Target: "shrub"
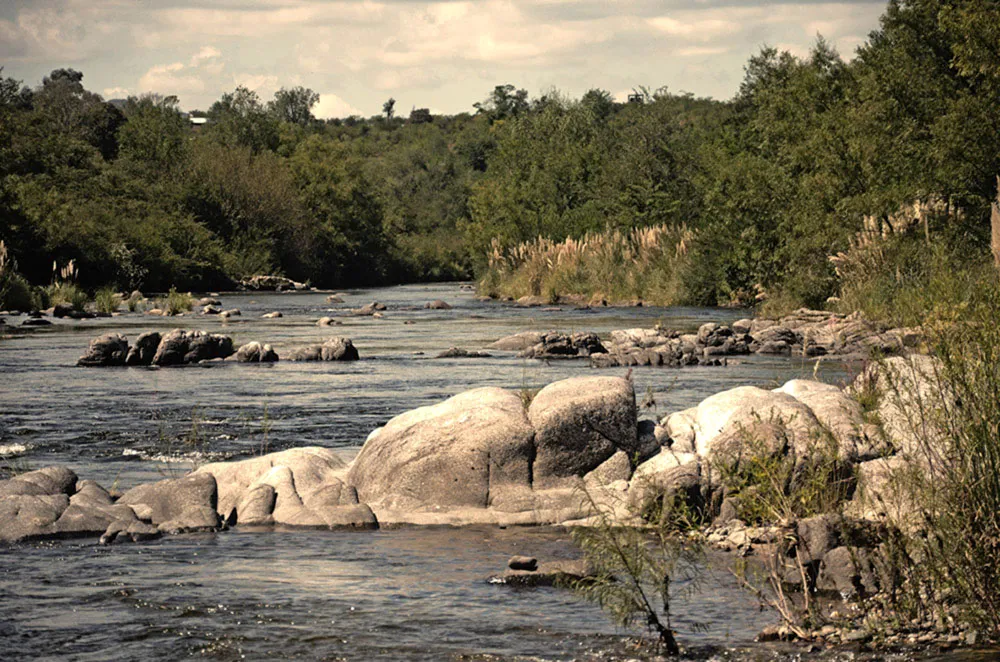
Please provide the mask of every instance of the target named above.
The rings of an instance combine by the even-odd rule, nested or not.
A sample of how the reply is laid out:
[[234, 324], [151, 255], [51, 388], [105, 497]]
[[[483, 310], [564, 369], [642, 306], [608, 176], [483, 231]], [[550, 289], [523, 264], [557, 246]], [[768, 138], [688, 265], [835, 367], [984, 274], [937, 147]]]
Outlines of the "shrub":
[[699, 538], [687, 535], [695, 522], [682, 499], [658, 499], [659, 508], [652, 510], [630, 502], [616, 503], [615, 497], [597, 496], [585, 488], [582, 493], [595, 523], [572, 530], [573, 539], [582, 550], [593, 571], [590, 576], [573, 583], [572, 588], [585, 598], [599, 604], [618, 626], [631, 627], [641, 623], [646, 626], [669, 655], [678, 655], [679, 651], [671, 621], [671, 600], [699, 590], [704, 567], [704, 553]]
[[194, 297], [189, 293], [181, 293], [172, 287], [166, 297], [157, 301], [157, 307], [164, 311], [170, 315], [175, 315], [192, 310], [194, 303]]
[[125, 301], [125, 304], [129, 312], [135, 312], [143, 307], [144, 299], [141, 293], [137, 291], [133, 291]]
[[654, 304], [669, 305], [681, 303], [686, 295], [680, 278], [687, 259], [687, 247], [695, 235], [684, 226], [658, 225], [625, 232], [617, 230], [586, 234], [580, 239], [569, 238], [559, 243], [542, 237], [506, 248], [497, 239], [493, 240], [487, 268], [480, 281], [480, 290], [492, 295], [521, 296], [543, 296], [549, 303], [567, 295], [589, 297], [600, 296], [620, 301], [642, 299]]
[[1000, 298], [998, 277], [994, 273], [982, 276], [967, 298], [959, 301], [935, 290], [925, 291], [918, 308], [933, 313], [923, 323], [934, 362], [901, 370], [882, 369], [885, 386], [881, 397], [904, 415], [895, 423], [897, 433], [908, 438], [902, 464], [892, 473], [899, 501], [912, 506], [892, 522], [903, 534], [908, 557], [921, 559], [920, 563], [895, 566], [920, 596], [921, 609], [933, 609], [940, 618], [955, 609], [965, 624], [984, 630], [994, 637], [1000, 636]]
[[103, 313], [110, 314], [118, 311], [122, 301], [121, 295], [111, 288], [102, 288], [95, 293], [94, 300], [95, 305], [98, 312]]
[[66, 281], [57, 281], [47, 287], [45, 291], [50, 306], [65, 304], [70, 305], [74, 310], [83, 311], [89, 299], [85, 291], [72, 282]]

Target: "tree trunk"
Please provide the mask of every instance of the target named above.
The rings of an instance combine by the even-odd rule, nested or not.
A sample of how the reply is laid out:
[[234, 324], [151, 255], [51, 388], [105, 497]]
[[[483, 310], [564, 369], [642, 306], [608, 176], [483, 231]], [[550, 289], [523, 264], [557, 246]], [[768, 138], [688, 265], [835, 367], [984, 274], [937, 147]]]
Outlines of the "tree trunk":
[[1000, 270], [1000, 175], [997, 178], [997, 200], [992, 204], [991, 223], [991, 247], [994, 259], [995, 266]]

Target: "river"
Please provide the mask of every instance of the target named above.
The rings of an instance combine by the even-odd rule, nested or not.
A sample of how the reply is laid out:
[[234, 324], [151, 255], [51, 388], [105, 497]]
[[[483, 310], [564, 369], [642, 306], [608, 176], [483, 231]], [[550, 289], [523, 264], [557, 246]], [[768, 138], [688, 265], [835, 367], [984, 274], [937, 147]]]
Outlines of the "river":
[[[483, 385], [530, 389], [591, 370], [585, 361], [538, 362], [495, 351], [490, 358], [434, 359], [446, 348], [482, 349], [496, 339], [522, 330], [603, 331], [658, 323], [689, 331], [704, 322], [737, 319], [744, 311], [692, 308], [522, 308], [480, 300], [457, 284], [432, 284], [348, 291], [344, 305], [330, 306], [324, 293], [236, 293], [220, 295], [225, 308], [239, 308], [243, 315], [227, 320], [201, 314], [168, 319], [137, 314], [57, 324], [28, 332], [7, 330], [0, 342], [0, 466], [24, 469], [59, 463], [115, 489], [182, 473], [203, 461], [238, 458], [305, 444], [334, 447], [351, 457], [371, 430], [398, 413]], [[551, 528], [505, 529], [407, 528], [360, 533], [317, 531], [233, 531], [166, 538], [152, 543], [101, 548], [86, 540], [0, 548], [0, 659], [265, 659], [425, 660], [430, 659], [603, 659], [631, 654], [629, 644], [596, 607], [565, 591], [547, 588], [515, 590], [485, 582], [515, 552], [549, 560], [577, 555], [566, 531]], [[177, 368], [78, 368], [73, 365], [92, 337], [114, 330], [129, 335], [178, 327], [227, 333], [237, 345], [253, 340], [271, 343], [279, 352], [333, 335], [350, 336], [362, 356], [359, 362], [248, 365], [225, 362]], [[693, 405], [712, 393], [743, 384], [774, 386], [790, 378], [813, 376], [815, 363], [801, 359], [753, 356], [732, 360], [727, 367], [634, 368], [632, 372], [644, 417], [654, 418]], [[736, 587], [725, 571], [709, 568], [705, 588], [674, 608], [679, 638], [695, 659], [745, 653], [758, 629], [775, 619]], [[819, 377], [838, 384], [856, 367], [826, 361], [818, 368]], [[383, 318], [345, 316], [344, 311], [375, 300], [388, 306]], [[341, 326], [320, 328], [315, 321], [326, 314], [343, 320]], [[427, 310], [423, 304], [439, 298], [450, 303], [452, 310]], [[281, 311], [281, 319], [261, 319], [262, 313]]]

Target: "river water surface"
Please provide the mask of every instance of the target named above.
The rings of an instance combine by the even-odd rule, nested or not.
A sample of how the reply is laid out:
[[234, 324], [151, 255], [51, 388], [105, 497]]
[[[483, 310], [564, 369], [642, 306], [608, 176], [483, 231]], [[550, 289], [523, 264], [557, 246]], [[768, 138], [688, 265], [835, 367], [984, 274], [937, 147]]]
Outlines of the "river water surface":
[[[435, 354], [452, 346], [478, 350], [502, 336], [525, 330], [603, 331], [656, 324], [692, 331], [703, 322], [743, 318], [743, 311], [689, 308], [538, 309], [483, 302], [455, 283], [349, 291], [343, 305], [327, 305], [325, 293], [222, 294], [223, 307], [241, 309], [243, 315], [227, 321], [205, 315], [163, 318], [134, 314], [57, 324], [25, 333], [9, 330], [0, 342], [0, 467], [24, 469], [60, 463], [116, 489], [183, 473], [201, 461], [239, 458], [305, 444], [332, 447], [352, 456], [371, 430], [398, 413], [483, 385], [533, 389], [558, 379], [592, 372], [585, 361], [537, 362], [499, 351], [480, 359], [434, 359]], [[508, 529], [409, 528], [360, 533], [312, 531], [243, 531], [173, 537], [151, 543], [101, 548], [89, 540], [0, 548], [0, 659], [173, 659], [195, 656], [217, 659], [593, 659], [630, 654], [627, 643], [596, 607], [555, 588], [516, 590], [484, 581], [516, 552], [548, 560], [578, 555], [565, 531], [550, 528]], [[178, 327], [227, 333], [237, 345], [253, 340], [273, 343], [278, 353], [337, 334], [352, 338], [363, 359], [353, 363], [211, 364], [176, 368], [76, 368], [74, 364], [92, 336], [119, 330], [133, 340], [140, 332]], [[812, 377], [815, 365], [800, 359], [752, 356], [733, 361], [727, 367], [634, 368], [632, 372], [644, 417], [654, 418], [693, 405], [712, 393], [742, 384], [773, 386], [793, 377]], [[749, 645], [758, 630], [775, 619], [737, 589], [725, 572], [709, 570], [705, 589], [674, 607], [681, 641], [702, 659]], [[345, 311], [376, 300], [388, 306], [383, 319], [345, 316]], [[825, 361], [817, 375], [836, 384], [848, 378], [853, 367]], [[342, 320], [342, 326], [318, 328], [315, 321], [326, 314]], [[450, 303], [452, 310], [426, 310], [422, 305], [438, 298]], [[284, 317], [266, 321], [260, 315], [279, 310]]]

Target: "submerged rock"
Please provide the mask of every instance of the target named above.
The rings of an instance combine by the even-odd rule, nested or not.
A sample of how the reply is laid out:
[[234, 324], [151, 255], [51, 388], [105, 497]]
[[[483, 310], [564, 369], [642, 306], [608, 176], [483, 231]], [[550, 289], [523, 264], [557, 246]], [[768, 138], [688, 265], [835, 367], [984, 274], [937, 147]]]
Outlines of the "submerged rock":
[[446, 302], [442, 300], [435, 300], [425, 304], [424, 309], [443, 310], [448, 310], [452, 309], [452, 306]]
[[474, 351], [455, 347], [452, 347], [437, 354], [435, 358], [489, 358], [491, 355], [485, 352]]
[[240, 289], [259, 291], [305, 290], [309, 287], [304, 283], [297, 282], [289, 278], [271, 275], [257, 275], [239, 282]]
[[351, 311], [352, 314], [358, 316], [375, 316], [376, 314], [386, 310], [386, 306], [384, 304], [377, 302], [372, 302], [358, 309]]
[[351, 339], [343, 337], [332, 337], [321, 343], [293, 349], [288, 356], [288, 360], [295, 361], [355, 361], [360, 359], [359, 354]]
[[593, 569], [585, 559], [576, 560], [545, 562], [537, 565], [536, 569], [519, 569], [509, 568], [500, 574], [489, 577], [488, 582], [493, 583], [524, 587], [571, 587], [573, 583], [583, 580], [593, 576]]
[[236, 360], [241, 363], [265, 363], [276, 362], [280, 359], [270, 344], [261, 344], [255, 340], [240, 347], [236, 353]]

